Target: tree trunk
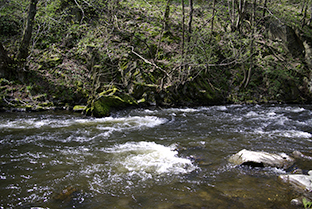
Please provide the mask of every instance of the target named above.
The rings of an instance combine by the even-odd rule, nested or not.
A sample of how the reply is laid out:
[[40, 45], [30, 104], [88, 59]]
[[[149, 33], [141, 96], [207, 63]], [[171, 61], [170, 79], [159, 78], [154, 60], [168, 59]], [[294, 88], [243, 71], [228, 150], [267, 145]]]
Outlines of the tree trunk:
[[32, 35], [33, 26], [36, 13], [36, 6], [38, 2], [38, 0], [31, 0], [30, 6], [29, 7], [27, 23], [23, 36], [20, 47], [19, 52], [17, 57], [19, 62], [23, 63], [27, 61], [26, 60], [29, 54], [29, 47]]
[[310, 3], [310, 18], [308, 24], [310, 26], [312, 22], [312, 3]]
[[184, 53], [185, 37], [185, 23], [184, 25], [185, 21], [185, 9], [184, 0], [182, 0], [182, 45], [181, 50], [182, 62], [184, 62]]
[[193, 0], [189, 0], [189, 4], [190, 10], [189, 16], [188, 29], [189, 29], [188, 34], [188, 40], [186, 41], [190, 42], [192, 31], [192, 27], [193, 13], [194, 9], [193, 8]]
[[235, 30], [235, 18], [236, 20], [235, 15], [235, 0], [228, 0], [228, 8], [230, 19], [231, 25], [231, 29], [234, 30]]
[[238, 11], [238, 15], [236, 23], [235, 28], [236, 29], [240, 31], [240, 27], [242, 19], [244, 18], [246, 5], [246, 0], [239, 0]]
[[264, 0], [263, 9], [263, 15], [262, 15], [264, 19], [266, 13], [267, 5], [267, 0]]
[[302, 1], [301, 14], [303, 14], [304, 13], [306, 2], [308, 0], [304, 0]]
[[232, 29], [236, 28], [235, 27], [234, 23], [235, 24], [236, 17], [235, 8], [235, 0], [232, 0]]
[[170, 9], [170, 5], [172, 0], [167, 0], [167, 1], [164, 17], [164, 30], [167, 31], [169, 30], [169, 21]]
[[252, 22], [253, 30], [255, 30], [256, 24], [256, 12], [257, 4], [257, 0], [254, 0], [253, 3], [253, 9], [252, 18]]
[[307, 0], [303, 2], [302, 12], [303, 14], [301, 25], [302, 29], [306, 24], [306, 20], [308, 8], [310, 6], [308, 6], [310, 2], [311, 1]]
[[256, 31], [256, 20], [255, 22], [256, 16], [256, 10], [257, 4], [256, 0], [253, 0], [253, 5], [252, 22], [252, 34], [251, 38], [252, 38], [250, 47], [251, 61], [249, 71], [248, 69], [248, 74], [246, 82], [244, 86], [246, 88], [249, 83], [251, 78], [251, 74], [254, 67], [255, 67], [254, 58], [254, 54], [253, 56], [254, 50], [255, 35]]
[[211, 32], [213, 32], [214, 27], [214, 23], [215, 9], [216, 0], [213, 0], [213, 9], [212, 13], [211, 26]]

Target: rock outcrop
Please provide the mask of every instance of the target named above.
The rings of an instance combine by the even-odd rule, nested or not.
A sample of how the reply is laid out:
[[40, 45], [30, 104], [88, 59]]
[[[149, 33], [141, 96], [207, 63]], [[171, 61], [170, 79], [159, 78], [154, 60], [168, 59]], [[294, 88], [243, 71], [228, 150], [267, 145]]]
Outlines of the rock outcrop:
[[303, 43], [302, 41], [293, 28], [280, 22], [274, 21], [272, 21], [267, 24], [267, 29], [269, 33], [269, 38], [273, 40], [281, 40], [284, 44], [287, 49], [294, 58], [303, 57], [304, 57], [304, 52], [305, 48]]

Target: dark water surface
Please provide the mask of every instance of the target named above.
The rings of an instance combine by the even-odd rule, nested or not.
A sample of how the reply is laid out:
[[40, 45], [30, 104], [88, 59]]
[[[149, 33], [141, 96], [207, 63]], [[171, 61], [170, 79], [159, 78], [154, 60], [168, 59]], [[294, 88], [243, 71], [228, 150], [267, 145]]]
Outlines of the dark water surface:
[[[178, 208], [295, 208], [290, 205], [290, 200], [298, 195], [292, 188], [278, 180], [278, 175], [286, 172], [275, 168], [253, 169], [232, 165], [227, 161], [229, 157], [242, 149], [258, 150], [276, 153], [283, 152], [290, 155], [295, 149], [304, 152], [312, 152], [312, 105], [306, 105], [228, 105], [196, 108], [170, 109], [138, 109], [119, 112], [110, 117], [97, 119], [66, 112], [24, 113], [0, 113], [0, 208], [29, 208], [34, 207], [51, 208], [155, 208], [159, 209]], [[303, 169], [312, 169], [311, 161], [297, 163]]]

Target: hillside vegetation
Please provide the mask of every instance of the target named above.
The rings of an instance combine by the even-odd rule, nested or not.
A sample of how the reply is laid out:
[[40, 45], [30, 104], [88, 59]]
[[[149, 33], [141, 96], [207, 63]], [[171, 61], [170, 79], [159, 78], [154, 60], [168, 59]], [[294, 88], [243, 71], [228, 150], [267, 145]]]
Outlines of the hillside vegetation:
[[[113, 0], [109, 1], [81, 0], [11, 0], [2, 2], [0, 6], [0, 81], [1, 95], [0, 106], [4, 109], [15, 107], [26, 107], [30, 109], [43, 109], [47, 107], [72, 107], [79, 104], [87, 105], [86, 114], [101, 117], [109, 114], [111, 110], [131, 106], [146, 106], [150, 105], [169, 106], [187, 106], [233, 103], [265, 103], [269, 102], [310, 103], [312, 94], [312, 50], [312, 30], [310, 1], [290, 0], [269, 1], [269, 0], [188, 1], [164, 0]], [[30, 33], [29, 42], [26, 36]], [[32, 22], [31, 14], [35, 15]]]

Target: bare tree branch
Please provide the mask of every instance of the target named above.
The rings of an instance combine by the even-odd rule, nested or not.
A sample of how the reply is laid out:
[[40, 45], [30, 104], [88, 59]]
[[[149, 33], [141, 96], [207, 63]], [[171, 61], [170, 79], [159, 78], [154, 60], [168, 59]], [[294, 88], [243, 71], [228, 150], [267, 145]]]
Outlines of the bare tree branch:
[[164, 70], [158, 66], [154, 63], [149, 61], [149, 60], [146, 59], [142, 56], [136, 52], [134, 51], [134, 47], [132, 46], [130, 46], [133, 54], [134, 54], [140, 58], [146, 63], [153, 66], [157, 69], [161, 70], [163, 72], [169, 77], [170, 77], [168, 73]]

